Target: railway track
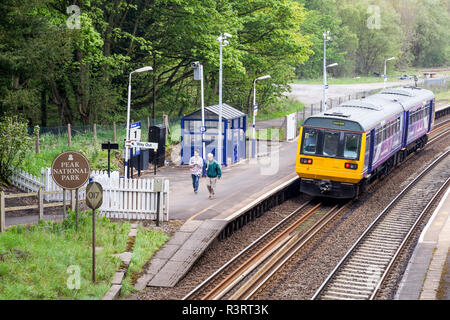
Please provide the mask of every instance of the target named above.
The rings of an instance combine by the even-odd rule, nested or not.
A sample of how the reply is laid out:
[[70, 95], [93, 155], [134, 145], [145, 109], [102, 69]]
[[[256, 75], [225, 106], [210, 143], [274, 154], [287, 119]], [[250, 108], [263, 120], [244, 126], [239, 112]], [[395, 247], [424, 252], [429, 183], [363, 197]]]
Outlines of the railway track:
[[428, 144], [431, 144], [437, 141], [441, 138], [446, 135], [450, 132], [450, 119], [446, 119], [448, 120], [441, 121], [430, 133], [432, 136], [430, 140], [429, 139]]
[[[288, 216], [273, 227], [247, 247], [198, 286], [184, 297], [183, 300], [192, 299], [206, 300], [229, 299], [243, 299], [250, 298], [264, 282], [268, 280], [268, 272], [273, 272], [274, 268], [283, 266], [281, 264], [274, 264], [275, 260], [283, 258], [286, 260], [288, 255], [290, 255], [298, 244], [307, 237], [312, 235], [312, 229], [316, 229], [320, 226], [324, 226], [331, 217], [337, 214], [337, 205], [329, 206], [315, 200], [311, 200], [296, 209]], [[304, 224], [313, 217], [318, 220], [314, 222], [314, 227], [306, 230], [301, 238], [299, 229], [305, 228]]]
[[[216, 300], [220, 299], [239, 300], [251, 299], [291, 258], [328, 224], [331, 220], [345, 209], [350, 203], [340, 206], [332, 206], [310, 200], [299, 207], [279, 223], [256, 240], [185, 296], [182, 300]], [[450, 120], [442, 122], [431, 132], [432, 136], [428, 144], [438, 141], [450, 132]], [[301, 233], [297, 230], [304, 225], [308, 225], [307, 221], [314, 216], [318, 217], [312, 227], [304, 228]]]
[[[416, 227], [440, 193], [450, 184], [450, 170], [444, 164], [450, 153], [449, 149], [427, 167], [393, 199], [391, 203], [383, 210], [349, 250], [315, 293], [312, 299], [375, 299], [382, 285], [400, 253], [414, 231]], [[440, 185], [436, 185], [437, 181], [441, 181]]]

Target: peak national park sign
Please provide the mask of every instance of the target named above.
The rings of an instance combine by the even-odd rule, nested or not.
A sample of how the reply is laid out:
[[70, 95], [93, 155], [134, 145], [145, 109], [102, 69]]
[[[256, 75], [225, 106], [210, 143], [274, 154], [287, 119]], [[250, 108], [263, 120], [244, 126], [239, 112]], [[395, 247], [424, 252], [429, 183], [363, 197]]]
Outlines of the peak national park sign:
[[60, 154], [54, 159], [52, 164], [51, 171], [52, 177], [56, 184], [62, 188], [70, 190], [77, 189], [81, 187], [88, 181], [90, 174], [90, 167], [88, 159], [79, 152], [72, 151], [68, 151]]

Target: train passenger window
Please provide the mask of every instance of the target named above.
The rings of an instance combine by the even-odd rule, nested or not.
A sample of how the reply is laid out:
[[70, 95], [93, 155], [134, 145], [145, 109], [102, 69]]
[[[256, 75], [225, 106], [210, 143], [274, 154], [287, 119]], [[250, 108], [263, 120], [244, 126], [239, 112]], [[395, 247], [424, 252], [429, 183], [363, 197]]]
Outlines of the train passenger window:
[[358, 157], [358, 149], [360, 137], [360, 135], [354, 134], [350, 134], [346, 133], [345, 136], [344, 154], [344, 158], [349, 159], [357, 159]]
[[339, 133], [335, 132], [326, 132], [325, 131], [324, 136], [323, 155], [328, 156], [336, 156], [338, 152], [339, 138]]
[[319, 131], [318, 131], [310, 129], [309, 130], [305, 130], [304, 139], [303, 145], [304, 145], [303, 149], [303, 153], [308, 154], [316, 154], [318, 135], [319, 135]]

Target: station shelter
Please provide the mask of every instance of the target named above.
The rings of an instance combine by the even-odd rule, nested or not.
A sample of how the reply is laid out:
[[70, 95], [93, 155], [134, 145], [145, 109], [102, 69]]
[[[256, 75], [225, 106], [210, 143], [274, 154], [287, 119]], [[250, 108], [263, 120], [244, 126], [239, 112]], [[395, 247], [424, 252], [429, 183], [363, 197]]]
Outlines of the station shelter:
[[[222, 106], [222, 140], [223, 138], [222, 164], [226, 166], [238, 162], [246, 157], [246, 141], [247, 119], [246, 114], [224, 103]], [[201, 157], [202, 155], [202, 114], [201, 109], [182, 117], [181, 122], [181, 164], [189, 164], [190, 157], [194, 155], [194, 150], [198, 150]], [[203, 158], [207, 158], [207, 153], [212, 153], [217, 161], [217, 153], [218, 142], [219, 105], [205, 107], [205, 154]]]

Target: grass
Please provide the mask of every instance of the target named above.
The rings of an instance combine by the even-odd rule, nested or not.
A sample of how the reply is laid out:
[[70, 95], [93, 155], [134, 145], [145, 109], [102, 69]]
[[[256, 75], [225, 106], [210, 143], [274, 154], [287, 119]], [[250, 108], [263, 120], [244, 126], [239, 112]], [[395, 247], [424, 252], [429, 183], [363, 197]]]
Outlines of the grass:
[[[361, 76], [359, 77], [346, 77], [334, 78], [328, 77], [327, 82], [330, 85], [338, 85], [355, 84], [376, 83], [380, 83], [384, 82], [384, 77], [366, 76]], [[388, 74], [388, 78], [387, 82], [408, 81], [406, 80], [400, 80], [398, 77], [405, 74], [412, 76], [413, 75], [417, 75], [420, 79], [423, 75], [423, 71], [418, 69], [411, 69], [404, 71], [395, 71]], [[298, 84], [323, 84], [323, 78], [322, 77], [315, 79], [295, 79], [293, 83]], [[441, 75], [450, 75], [450, 71], [445, 70], [437, 72]]]
[[440, 100], [450, 100], [450, 91], [446, 91], [446, 92], [437, 93], [436, 95], [436, 99], [437, 101]]
[[[28, 228], [21, 226], [12, 227], [6, 232], [0, 234], [0, 300], [21, 299], [25, 300], [40, 299], [101, 299], [109, 289], [114, 275], [121, 263], [120, 259], [111, 255], [126, 251], [130, 222], [114, 223], [106, 218], [97, 217], [96, 224], [96, 246], [103, 248], [96, 253], [96, 283], [92, 284], [92, 216], [89, 211], [79, 215], [79, 231], [75, 231], [75, 213], [69, 212], [68, 218], [63, 222], [45, 222]], [[145, 229], [140, 227], [136, 241], [129, 271], [133, 273], [140, 271], [145, 263], [158, 248], [167, 240], [168, 236], [161, 231]], [[71, 289], [67, 286], [74, 274], [69, 271], [70, 266], [78, 266], [80, 273], [80, 289]]]
[[168, 235], [159, 231], [148, 229], [138, 225], [138, 232], [135, 240], [132, 257], [130, 263], [127, 274], [122, 283], [121, 296], [126, 296], [135, 291], [132, 282], [142, 271], [142, 269], [145, 264], [156, 251], [169, 239]]
[[[77, 132], [76, 127], [72, 129], [71, 147], [68, 146], [68, 141], [67, 132], [59, 134], [45, 133], [40, 136], [40, 154], [35, 154], [34, 148], [30, 148], [22, 162], [20, 168], [23, 170], [36, 176], [40, 176], [42, 167], [50, 167], [54, 158], [62, 152], [71, 150], [80, 152], [88, 158], [91, 166], [91, 170], [106, 170], [108, 166], [107, 155], [107, 150], [102, 150], [101, 147], [102, 142], [113, 141], [113, 131], [112, 126], [97, 126], [97, 141], [94, 145], [92, 130], [83, 130], [85, 127]], [[119, 167], [115, 158], [115, 152], [120, 152], [120, 161], [123, 161], [122, 156], [123, 141], [126, 135], [126, 131], [124, 127], [117, 127], [117, 141], [119, 145], [119, 150], [111, 150], [111, 170], [118, 170]], [[167, 144], [178, 143], [181, 131], [179, 123], [170, 123], [171, 133], [167, 140]], [[147, 141], [147, 126], [142, 127], [141, 135], [143, 141]]]
[[[36, 176], [40, 176], [41, 167], [50, 167], [54, 158], [62, 152], [71, 150], [83, 153], [88, 159], [91, 166], [91, 170], [106, 170], [108, 165], [107, 162], [107, 151], [101, 149], [101, 143], [109, 140], [113, 140], [112, 130], [99, 130], [97, 133], [97, 143], [94, 144], [92, 132], [87, 131], [73, 136], [71, 142], [71, 147], [68, 146], [67, 138], [67, 134], [57, 134], [47, 133], [40, 136], [40, 153], [36, 155], [33, 148], [29, 150], [21, 164], [21, 169]], [[125, 130], [117, 130], [117, 141], [122, 141], [125, 136]], [[118, 170], [117, 164], [111, 161], [111, 170]], [[114, 150], [111, 151], [111, 159], [115, 158]]]
[[[289, 114], [293, 113], [297, 111], [302, 111], [304, 107], [304, 104], [298, 101], [291, 99], [283, 99], [274, 104], [263, 109], [258, 111], [258, 113], [256, 117], [256, 121], [265, 120], [283, 117]], [[253, 120], [253, 115], [247, 118], [250, 124]]]
[[[118, 224], [110, 222], [109, 219], [97, 217], [96, 224], [96, 247], [104, 247], [96, 253], [96, 283], [92, 284], [92, 216], [88, 211], [79, 215], [79, 230], [75, 231], [75, 216], [74, 212], [69, 212], [68, 218], [62, 222], [42, 222], [38, 225], [29, 227], [17, 226], [10, 228], [7, 232], [0, 234], [0, 252], [2, 261], [0, 265], [0, 299], [101, 299], [109, 289], [112, 278], [121, 262], [118, 257], [113, 257], [112, 254], [121, 253], [126, 249], [126, 244], [130, 227], [129, 223]], [[80, 272], [80, 289], [70, 289], [68, 283], [72, 274], [68, 271], [70, 266], [76, 266]]]

